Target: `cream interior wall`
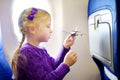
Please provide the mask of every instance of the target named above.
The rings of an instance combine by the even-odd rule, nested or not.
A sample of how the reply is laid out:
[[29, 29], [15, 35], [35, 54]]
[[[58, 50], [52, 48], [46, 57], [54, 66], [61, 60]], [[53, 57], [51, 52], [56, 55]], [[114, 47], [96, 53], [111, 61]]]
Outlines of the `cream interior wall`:
[[12, 0], [0, 0], [0, 18], [1, 26], [2, 34], [1, 32], [2, 36], [3, 47], [4, 49], [5, 55], [9, 64], [11, 63], [11, 60], [13, 55], [13, 51], [16, 49], [17, 45], [17, 39], [13, 31], [12, 15]]

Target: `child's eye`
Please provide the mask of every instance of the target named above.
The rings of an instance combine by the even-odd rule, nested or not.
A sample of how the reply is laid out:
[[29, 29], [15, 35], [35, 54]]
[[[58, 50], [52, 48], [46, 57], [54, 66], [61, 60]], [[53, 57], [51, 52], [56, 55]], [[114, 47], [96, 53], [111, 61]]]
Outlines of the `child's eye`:
[[50, 28], [50, 26], [47, 26], [47, 28]]

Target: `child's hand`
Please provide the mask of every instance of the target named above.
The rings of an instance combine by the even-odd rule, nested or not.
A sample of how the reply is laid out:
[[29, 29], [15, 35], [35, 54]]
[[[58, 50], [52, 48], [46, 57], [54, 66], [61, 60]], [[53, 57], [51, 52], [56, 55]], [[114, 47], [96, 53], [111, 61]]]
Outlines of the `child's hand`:
[[70, 67], [71, 66], [77, 61], [77, 56], [75, 52], [71, 51], [65, 56], [64, 63], [66, 64]]
[[73, 36], [69, 35], [65, 40], [63, 45], [64, 45], [65, 48], [68, 48], [73, 45], [73, 44], [75, 40], [75, 36]]

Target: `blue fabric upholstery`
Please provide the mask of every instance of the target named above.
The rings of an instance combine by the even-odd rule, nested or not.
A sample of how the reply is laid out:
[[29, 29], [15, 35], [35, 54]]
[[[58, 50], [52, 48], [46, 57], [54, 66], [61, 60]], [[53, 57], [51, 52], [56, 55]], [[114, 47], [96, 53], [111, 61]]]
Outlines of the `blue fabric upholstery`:
[[[112, 39], [113, 47], [113, 54], [114, 68], [114, 72], [112, 72], [113, 74], [117, 76], [119, 80], [120, 80], [120, 48], [119, 50], [120, 46], [120, 3], [119, 5], [120, 1], [118, 0], [89, 0], [88, 7], [88, 17], [95, 12], [101, 10], [105, 9], [109, 9], [111, 11], [112, 15], [112, 27], [113, 25], [112, 30], [112, 35], [113, 41]], [[105, 66], [107, 65], [103, 63], [97, 59], [93, 57], [93, 59], [97, 65], [99, 69], [101, 77], [101, 80], [109, 80], [104, 71], [104, 66]], [[108, 65], [107, 68], [109, 69]]]
[[0, 38], [0, 80], [12, 80], [12, 72], [10, 67], [4, 55], [4, 52], [2, 46], [1, 35]]

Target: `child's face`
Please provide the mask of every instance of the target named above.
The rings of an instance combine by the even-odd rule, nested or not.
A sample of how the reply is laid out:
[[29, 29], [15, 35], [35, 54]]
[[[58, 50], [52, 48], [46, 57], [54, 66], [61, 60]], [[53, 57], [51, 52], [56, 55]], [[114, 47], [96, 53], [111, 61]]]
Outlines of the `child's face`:
[[50, 37], [50, 36], [52, 32], [50, 25], [51, 25], [51, 21], [50, 18], [45, 20], [44, 20], [37, 29], [35, 34], [36, 38], [39, 43], [42, 42], [47, 42]]

